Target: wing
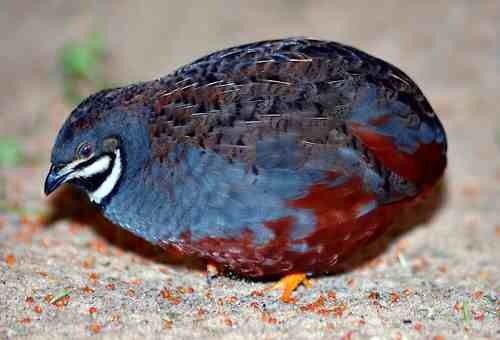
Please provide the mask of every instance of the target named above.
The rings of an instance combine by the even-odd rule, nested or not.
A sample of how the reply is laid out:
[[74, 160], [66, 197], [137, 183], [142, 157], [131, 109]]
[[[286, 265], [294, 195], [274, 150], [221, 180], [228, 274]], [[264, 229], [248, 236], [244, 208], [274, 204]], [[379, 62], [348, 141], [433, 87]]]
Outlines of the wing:
[[[440, 178], [446, 163], [446, 140], [443, 128], [428, 102], [413, 81], [400, 70], [383, 61], [350, 47], [331, 42], [303, 39], [285, 39], [244, 45], [213, 53], [190, 64], [165, 77], [130, 90], [132, 102], [147, 106], [150, 142], [153, 155], [146, 182], [148, 201], [141, 197], [141, 212], [144, 216], [143, 228], [152, 239], [175, 245], [244, 272], [242, 262], [251, 265], [247, 275], [262, 275], [261, 269], [268, 273], [287, 271], [294, 265], [300, 270], [333, 266], [340, 256], [356, 249], [359, 244], [376, 235], [387, 226], [395, 212]], [[287, 265], [282, 261], [298, 257]]]
[[155, 87], [154, 104], [155, 112], [151, 120], [151, 137], [157, 157], [163, 160], [168, 152], [180, 144], [189, 144], [212, 150], [231, 161], [242, 161], [253, 171], [259, 168], [298, 168], [309, 167], [327, 171], [332, 169], [345, 174], [360, 172], [355, 168], [360, 166], [371, 169], [383, 181], [378, 185], [381, 200], [388, 201], [415, 194], [419, 186], [434, 181], [440, 176], [445, 164], [446, 140], [442, 126], [426, 99], [413, 81], [396, 67], [351, 47], [332, 42], [303, 39], [286, 39], [249, 44], [217, 52], [200, 59], [157, 81]]

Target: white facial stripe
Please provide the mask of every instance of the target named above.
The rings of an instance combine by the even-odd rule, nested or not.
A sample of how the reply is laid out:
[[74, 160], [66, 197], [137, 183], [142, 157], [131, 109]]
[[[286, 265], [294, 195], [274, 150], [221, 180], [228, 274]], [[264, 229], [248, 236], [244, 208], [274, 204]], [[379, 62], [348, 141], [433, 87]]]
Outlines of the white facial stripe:
[[59, 175], [64, 175], [68, 173], [73, 171], [78, 165], [88, 160], [88, 158], [86, 159], [79, 159], [67, 164], [67, 165], [58, 172]]
[[[122, 165], [120, 151], [118, 148], [115, 152], [115, 159], [113, 167], [111, 172], [100, 186], [93, 192], [88, 193], [90, 200], [96, 203], [99, 203], [106, 197], [110, 194], [116, 185], [120, 177], [122, 170]], [[109, 165], [110, 160], [108, 156], [108, 163], [105, 169], [110, 166]], [[95, 162], [94, 164], [100, 161]]]
[[108, 156], [103, 156], [96, 161], [85, 167], [80, 170], [74, 172], [68, 176], [68, 181], [69, 179], [78, 178], [86, 178], [91, 177], [97, 174], [101, 173], [105, 171], [109, 168], [111, 162], [111, 158]]

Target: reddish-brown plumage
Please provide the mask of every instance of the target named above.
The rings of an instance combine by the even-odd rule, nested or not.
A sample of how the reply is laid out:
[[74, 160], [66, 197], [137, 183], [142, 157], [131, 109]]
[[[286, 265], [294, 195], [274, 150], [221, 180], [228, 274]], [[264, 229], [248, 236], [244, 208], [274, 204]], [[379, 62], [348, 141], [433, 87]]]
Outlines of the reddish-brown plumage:
[[[266, 222], [266, 227], [272, 230], [275, 236], [273, 240], [263, 246], [255, 247], [254, 236], [248, 229], [244, 230], [238, 238], [221, 238], [209, 237], [193, 240], [187, 232], [182, 237], [182, 242], [174, 246], [183, 253], [196, 255], [217, 263], [223, 263], [231, 271], [249, 277], [277, 277], [293, 273], [327, 273], [333, 271], [340, 260], [362, 249], [367, 242], [379, 236], [384, 232], [401, 210], [414, 204], [418, 197], [381, 206], [362, 216], [357, 216], [357, 212], [360, 207], [374, 199], [374, 195], [363, 190], [363, 184], [359, 178], [353, 178], [340, 186], [334, 187], [321, 183], [314, 185], [305, 197], [288, 202], [291, 207], [312, 210], [317, 220], [314, 231], [302, 240], [292, 242], [290, 234], [294, 221], [292, 217], [288, 217]], [[309, 250], [305, 252], [293, 251], [293, 243], [306, 242]], [[331, 172], [331, 179], [335, 179], [336, 174]]]
[[350, 126], [352, 133], [363, 142], [367, 149], [373, 153], [385, 167], [398, 174], [408, 180], [417, 183], [423, 187], [432, 186], [437, 179], [440, 178], [446, 166], [446, 158], [443, 157], [442, 146], [438, 143], [434, 142], [427, 144], [421, 144], [413, 154], [400, 151], [390, 137], [375, 133], [364, 127], [358, 124], [351, 123]]

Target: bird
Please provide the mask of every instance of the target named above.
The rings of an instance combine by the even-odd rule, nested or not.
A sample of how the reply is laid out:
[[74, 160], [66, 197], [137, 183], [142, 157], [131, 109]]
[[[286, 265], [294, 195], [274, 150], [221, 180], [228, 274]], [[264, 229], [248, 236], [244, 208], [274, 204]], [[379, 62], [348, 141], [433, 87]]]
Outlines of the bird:
[[211, 267], [249, 279], [276, 278], [273, 287], [282, 291], [282, 301], [291, 301], [294, 290], [301, 284], [309, 285], [309, 277], [331, 273], [343, 262], [358, 253], [387, 230], [402, 211], [427, 198], [443, 177], [446, 166], [447, 139], [444, 127], [425, 96], [412, 79], [396, 66], [353, 47], [331, 41], [303, 38], [286, 38], [254, 42], [213, 52], [154, 80], [100, 91], [83, 100], [70, 114], [58, 132], [50, 158], [51, 165], [45, 181], [44, 191], [48, 195], [64, 183], [79, 187], [110, 221], [153, 244], [205, 260]]

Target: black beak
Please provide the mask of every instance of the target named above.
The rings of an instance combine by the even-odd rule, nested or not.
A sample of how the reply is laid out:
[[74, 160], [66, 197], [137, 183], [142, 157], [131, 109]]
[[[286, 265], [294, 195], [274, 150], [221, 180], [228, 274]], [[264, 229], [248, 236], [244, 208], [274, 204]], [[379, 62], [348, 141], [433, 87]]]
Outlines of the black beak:
[[44, 190], [45, 194], [48, 195], [57, 189], [60, 185], [64, 183], [69, 173], [62, 174], [58, 174], [54, 165], [51, 165], [50, 169], [45, 181]]

